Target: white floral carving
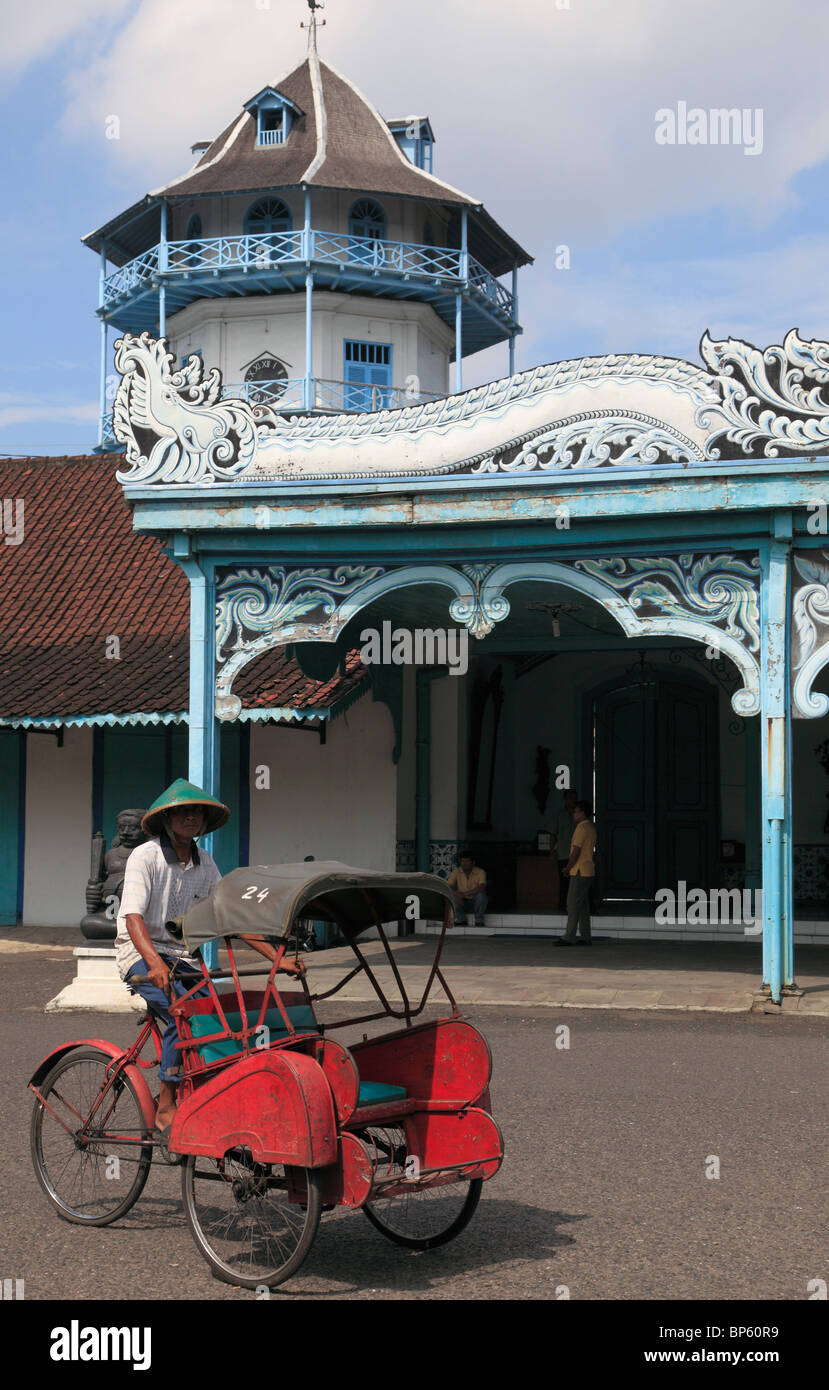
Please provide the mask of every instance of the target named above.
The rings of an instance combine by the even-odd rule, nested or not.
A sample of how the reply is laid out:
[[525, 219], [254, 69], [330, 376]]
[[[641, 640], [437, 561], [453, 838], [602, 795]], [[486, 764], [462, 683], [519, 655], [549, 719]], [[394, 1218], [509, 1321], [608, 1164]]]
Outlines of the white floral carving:
[[174, 359], [165, 339], [154, 340], [145, 332], [138, 339], [127, 335], [116, 343], [115, 364], [122, 377], [113, 407], [113, 433], [125, 449], [129, 470], [117, 473], [120, 483], [155, 482], [186, 484], [210, 478], [229, 479], [244, 471], [253, 460], [257, 444], [252, 411], [242, 403], [220, 402], [221, 374], [215, 367], [205, 375], [200, 357], [193, 355], [183, 369], [174, 370]]
[[672, 462], [687, 463], [704, 461], [704, 452], [688, 437], [651, 417], [633, 412], [593, 412], [575, 416], [558, 424], [553, 428], [540, 431], [510, 459], [508, 450], [501, 450], [471, 468], [472, 475], [491, 473], [518, 473], [590, 468], [653, 465]]
[[[701, 352], [708, 370], [671, 358], [632, 354], [580, 359], [543, 366], [455, 395], [401, 409], [357, 414], [286, 415], [269, 408], [221, 398], [221, 376], [215, 368], [207, 373], [196, 356], [178, 372], [165, 341], [127, 335], [117, 343], [116, 365], [123, 374], [113, 413], [113, 433], [126, 447], [128, 469], [118, 475], [123, 483], [191, 484], [234, 479], [244, 473], [262, 480], [300, 477], [343, 479], [513, 474], [581, 468], [647, 467], [672, 462], [686, 467], [720, 459], [724, 439], [733, 453], [776, 457], [782, 452], [818, 451], [829, 446], [829, 343], [803, 340], [793, 329], [781, 344], [761, 350], [739, 340], [702, 338]], [[595, 402], [595, 410], [582, 409], [585, 393]]]
[[617, 557], [575, 561], [576, 567], [601, 578], [616, 591], [627, 590], [631, 607], [637, 610], [648, 605], [669, 616], [700, 619], [708, 626], [721, 627], [724, 633], [740, 642], [750, 653], [760, 650], [759, 559], [743, 560], [732, 554], [709, 554], [696, 558], [691, 554], [682, 554], [677, 557]]
[[716, 405], [701, 407], [697, 419], [704, 428], [715, 424], [708, 435], [707, 452], [712, 459], [720, 457], [714, 442], [724, 437], [747, 453], [760, 444], [766, 457], [778, 457], [782, 447], [786, 452], [826, 447], [829, 437], [829, 344], [817, 340], [805, 341], [794, 328], [786, 335], [783, 345], [773, 345], [762, 351], [738, 339], [715, 341], [704, 333], [700, 347], [701, 355], [717, 378], [721, 399]]
[[[829, 660], [829, 636], [826, 631], [829, 627], [829, 554], [825, 551], [807, 551], [793, 554], [794, 567], [804, 582], [795, 591], [792, 608], [794, 631], [792, 638], [793, 699], [794, 713], [803, 717], [821, 717], [829, 712], [829, 698], [812, 688], [818, 673]], [[823, 629], [822, 641], [818, 641], [818, 629]]]

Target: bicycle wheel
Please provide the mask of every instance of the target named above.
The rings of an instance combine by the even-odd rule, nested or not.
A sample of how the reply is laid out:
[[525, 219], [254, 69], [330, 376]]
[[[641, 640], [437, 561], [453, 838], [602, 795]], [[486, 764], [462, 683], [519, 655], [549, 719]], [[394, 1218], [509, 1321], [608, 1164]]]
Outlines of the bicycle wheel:
[[[421, 1250], [436, 1248], [453, 1240], [469, 1223], [480, 1201], [483, 1179], [423, 1188], [412, 1182], [411, 1190], [386, 1197], [380, 1192], [374, 1200], [365, 1204], [362, 1209], [371, 1224], [388, 1239], [408, 1249]], [[403, 1181], [407, 1173], [407, 1152], [405, 1131], [393, 1128], [377, 1128], [363, 1132], [360, 1136], [369, 1147], [375, 1162], [375, 1181], [391, 1178]]]
[[189, 1154], [182, 1170], [182, 1196], [188, 1223], [198, 1248], [220, 1280], [247, 1288], [276, 1287], [294, 1274], [305, 1259], [316, 1235], [321, 1215], [321, 1187], [318, 1173], [314, 1170], [256, 1163], [248, 1149], [233, 1149], [220, 1160]]
[[94, 1103], [107, 1084], [106, 1070], [113, 1062], [111, 1055], [90, 1047], [74, 1049], [49, 1072], [39, 1090], [54, 1114], [36, 1098], [30, 1128], [32, 1162], [38, 1182], [63, 1219], [79, 1224], [104, 1227], [127, 1213], [141, 1194], [148, 1177], [153, 1149], [151, 1142], [140, 1146], [119, 1143], [116, 1136], [150, 1137], [135, 1087], [123, 1071], [109, 1087], [94, 1115], [89, 1117]]

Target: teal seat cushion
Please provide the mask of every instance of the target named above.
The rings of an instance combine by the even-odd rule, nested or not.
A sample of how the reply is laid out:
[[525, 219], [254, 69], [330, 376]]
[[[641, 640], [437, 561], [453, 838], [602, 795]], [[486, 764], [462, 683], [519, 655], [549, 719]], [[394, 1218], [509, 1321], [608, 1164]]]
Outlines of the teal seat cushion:
[[407, 1093], [405, 1087], [378, 1082], [361, 1082], [360, 1086], [358, 1103], [359, 1107], [371, 1106], [406, 1099]]
[[[236, 1055], [242, 1051], [240, 1041], [228, 1037], [203, 1045], [197, 1049], [205, 1063]], [[189, 1022], [194, 1037], [208, 1036], [224, 1030], [221, 1018], [217, 1013], [191, 1014]], [[312, 1009], [307, 1005], [289, 1007], [286, 1011], [294, 1029], [300, 1033], [317, 1032], [317, 1026]], [[270, 1033], [270, 1041], [279, 1041], [289, 1036], [279, 1009], [273, 1008], [266, 1011], [264, 1022]], [[242, 1014], [238, 1011], [225, 1011], [229, 1027], [235, 1032], [242, 1028]], [[259, 1017], [259, 1009], [246, 1010], [245, 1016], [248, 1027], [256, 1024]]]

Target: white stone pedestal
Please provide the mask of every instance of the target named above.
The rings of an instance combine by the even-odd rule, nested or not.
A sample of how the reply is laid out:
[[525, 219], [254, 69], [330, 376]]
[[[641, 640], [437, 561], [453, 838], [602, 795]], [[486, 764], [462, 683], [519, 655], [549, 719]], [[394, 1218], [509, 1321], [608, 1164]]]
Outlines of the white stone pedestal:
[[75, 949], [74, 954], [77, 963], [75, 979], [46, 1005], [46, 1012], [79, 1010], [109, 1012], [140, 1012], [146, 1009], [144, 1001], [139, 997], [131, 994], [121, 979], [117, 969], [114, 948], [105, 946], [83, 946]]

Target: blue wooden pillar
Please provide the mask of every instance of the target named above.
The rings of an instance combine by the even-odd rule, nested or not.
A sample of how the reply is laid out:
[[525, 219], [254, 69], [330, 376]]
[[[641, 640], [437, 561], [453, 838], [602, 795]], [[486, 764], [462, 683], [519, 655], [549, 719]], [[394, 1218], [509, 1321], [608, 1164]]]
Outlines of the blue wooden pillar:
[[100, 406], [99, 433], [98, 444], [101, 448], [104, 444], [104, 418], [107, 413], [106, 388], [106, 381], [108, 325], [104, 312], [106, 290], [105, 286], [106, 276], [106, 243], [102, 242], [100, 255], [99, 294], [100, 326], [101, 330], [100, 341]]
[[[512, 270], [513, 320], [517, 325], [518, 319], [518, 265], [516, 261]], [[510, 336], [509, 343], [509, 373], [511, 377], [515, 374], [515, 343], [516, 335], [514, 331]]]
[[3, 795], [0, 799], [0, 924], [13, 926], [22, 920], [25, 853], [26, 734], [24, 730], [2, 729], [0, 733], [0, 783], [3, 787]]
[[463, 294], [468, 289], [469, 273], [468, 230], [468, 211], [464, 208], [462, 213], [461, 232], [460, 275], [463, 289], [456, 294], [455, 346], [456, 362], [456, 391], [460, 393], [463, 389], [463, 362], [462, 339], [463, 315]]
[[775, 517], [773, 540], [761, 552], [761, 785], [763, 916], [763, 981], [775, 1002], [779, 1002], [783, 990], [793, 985], [793, 926], [791, 740], [789, 625], [792, 526], [789, 513]]
[[[159, 273], [161, 277], [168, 270], [168, 212], [166, 200], [161, 202], [161, 217], [159, 255]], [[161, 278], [159, 284], [159, 338], [166, 338], [166, 282]]]
[[311, 192], [306, 186], [304, 203], [305, 211], [304, 217], [303, 250], [306, 265], [305, 298], [306, 318], [305, 322], [306, 338], [304, 395], [303, 408], [307, 413], [314, 409], [315, 397], [313, 379], [313, 294], [314, 278], [312, 268], [312, 244], [313, 234], [311, 226]]
[[[215, 716], [215, 647], [216, 615], [215, 578], [211, 562], [201, 562], [192, 554], [187, 536], [175, 536], [173, 555], [182, 567], [190, 582], [190, 637], [189, 738], [188, 779], [213, 796], [221, 797], [219, 728]], [[216, 967], [218, 956], [215, 943], [211, 943], [203, 953], [211, 969]], [[208, 852], [212, 852], [212, 835], [206, 835], [201, 842]]]

